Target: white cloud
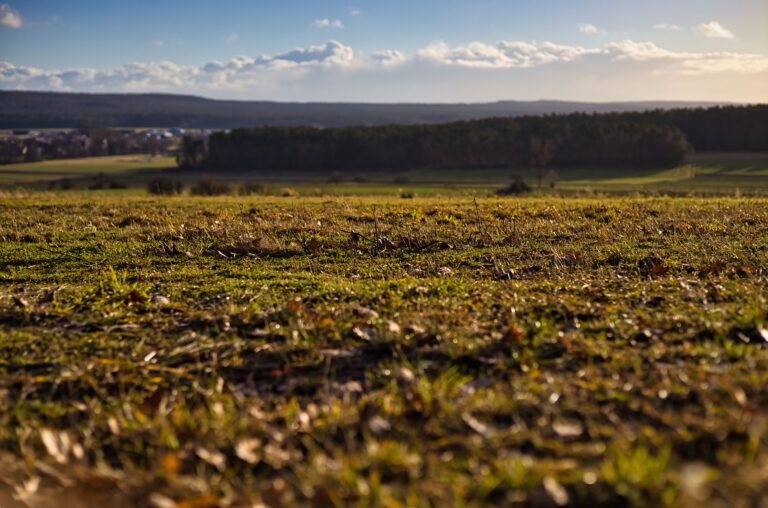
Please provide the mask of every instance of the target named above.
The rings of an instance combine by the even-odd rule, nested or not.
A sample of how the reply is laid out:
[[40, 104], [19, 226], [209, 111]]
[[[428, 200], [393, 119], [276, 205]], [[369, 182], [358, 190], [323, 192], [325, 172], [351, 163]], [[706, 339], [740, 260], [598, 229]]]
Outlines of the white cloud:
[[735, 38], [735, 35], [716, 21], [711, 21], [708, 23], [704, 23], [697, 26], [696, 29], [699, 33], [709, 38], [731, 39]]
[[697, 75], [730, 72], [744, 74], [755, 74], [768, 71], [768, 56], [759, 54], [724, 52], [699, 53], [691, 52], [675, 52], [663, 49], [651, 42], [636, 42], [627, 40], [606, 45], [605, 50], [617, 60], [629, 60], [639, 62], [655, 62], [662, 65], [659, 70], [673, 71], [687, 75]]
[[337, 19], [332, 20], [327, 18], [322, 18], [324, 19], [319, 19], [315, 20], [312, 24], [313, 27], [323, 29], [343, 29], [344, 26], [341, 20]]
[[393, 66], [401, 64], [407, 61], [407, 56], [402, 52], [395, 50], [380, 50], [371, 54], [371, 59], [373, 62], [381, 64], [385, 66]]
[[595, 25], [587, 23], [583, 23], [578, 25], [579, 29], [582, 33], [591, 34], [595, 34], [600, 33], [600, 30]]
[[349, 15], [352, 16], [358, 16], [362, 15], [363, 11], [361, 9], [357, 8], [351, 8], [349, 11]]
[[239, 35], [235, 33], [232, 33], [225, 38], [225, 42], [228, 44], [232, 44], [238, 41], [239, 39]]
[[19, 12], [14, 9], [9, 5], [4, 3], [0, 3], [0, 26], [8, 28], [17, 29], [21, 28], [23, 25], [23, 21], [21, 16]]
[[151, 45], [157, 48], [160, 48], [164, 46], [164, 41], [162, 40], [155, 40], [151, 42]]
[[653, 26], [654, 29], [662, 31], [669, 31], [673, 32], [676, 31], [680, 31], [683, 29], [682, 26], [676, 24], [666, 23], [658, 23]]
[[[731, 94], [734, 86], [759, 90], [752, 93], [767, 100], [763, 86], [768, 75], [768, 55], [728, 52], [682, 52], [670, 50], [649, 42], [627, 40], [591, 47], [563, 45], [547, 42], [502, 41], [494, 43], [474, 42], [457, 47], [438, 42], [411, 54], [387, 48], [368, 54], [357, 53], [350, 47], [333, 40], [325, 44], [300, 48], [276, 55], [241, 56], [225, 61], [213, 61], [200, 66], [181, 65], [171, 62], [134, 63], [107, 70], [81, 69], [49, 70], [0, 62], [0, 88], [96, 92], [159, 91], [245, 98], [264, 98], [288, 100], [386, 100], [398, 93], [397, 99], [424, 100], [481, 98], [494, 91], [496, 98], [506, 98], [529, 83], [529, 94], [574, 98], [572, 83], [583, 82], [582, 94], [604, 93], [593, 100], [611, 100], [611, 94], [626, 94], [612, 99], [630, 99], [629, 90], [637, 90], [637, 94], [660, 93], [668, 87], [679, 87], [679, 97], [687, 97], [685, 87], [718, 87], [719, 94]], [[721, 100], [739, 100], [725, 95]]]
[[654, 62], [659, 70], [693, 74], [720, 72], [758, 73], [768, 70], [768, 55], [726, 52], [703, 53], [689, 52], [677, 52], [665, 49], [652, 42], [640, 42], [629, 40], [609, 43], [597, 48], [587, 48], [579, 46], [558, 45], [550, 42], [536, 43], [503, 41], [493, 44], [476, 42], [452, 48], [441, 42], [435, 43], [418, 52], [416, 58], [442, 65], [481, 69], [521, 69], [537, 67], [550, 64], [562, 64], [574, 62], [578, 60], [601, 59], [610, 61]]
[[316, 46], [312, 46], [305, 48], [298, 48], [283, 54], [277, 55], [270, 60], [275, 61], [285, 61], [299, 64], [314, 63], [328, 63], [344, 65], [350, 63], [354, 60], [354, 52], [352, 48], [332, 39], [327, 44]]
[[518, 68], [528, 68], [555, 62], [569, 62], [584, 55], [600, 52], [596, 49], [588, 49], [576, 46], [565, 46], [547, 42], [539, 44], [518, 41], [514, 42], [501, 41], [495, 44], [487, 44], [479, 42], [474, 42], [467, 45], [451, 48], [441, 42], [435, 43], [416, 53], [418, 58], [445, 65], [474, 68], [491, 69]]

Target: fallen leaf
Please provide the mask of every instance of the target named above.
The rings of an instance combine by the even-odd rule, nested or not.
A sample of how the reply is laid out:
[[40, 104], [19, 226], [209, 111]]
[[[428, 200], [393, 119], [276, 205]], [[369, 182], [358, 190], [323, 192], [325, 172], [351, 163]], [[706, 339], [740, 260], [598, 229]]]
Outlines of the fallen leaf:
[[181, 467], [181, 462], [176, 454], [169, 453], [163, 456], [160, 460], [160, 469], [163, 475], [170, 478], [176, 477]]
[[256, 451], [261, 448], [262, 442], [259, 438], [249, 438], [239, 441], [235, 447], [235, 452], [238, 458], [250, 464], [257, 464], [261, 459], [261, 455]]
[[196, 454], [199, 458], [217, 469], [218, 471], [223, 472], [226, 468], [226, 458], [224, 454], [214, 449], [210, 449], [201, 447], [196, 448]]
[[553, 423], [553, 429], [558, 436], [565, 438], [573, 438], [580, 437], [584, 432], [584, 427], [578, 420], [572, 419], [561, 419], [563, 420], [558, 420]]
[[523, 334], [517, 327], [514, 323], [510, 323], [505, 334], [504, 333], [503, 340], [506, 342], [514, 344], [518, 344], [524, 342], [525, 338]]
[[544, 477], [543, 484], [544, 488], [555, 503], [559, 506], [566, 506], [569, 502], [569, 495], [565, 488], [554, 478], [550, 476]]

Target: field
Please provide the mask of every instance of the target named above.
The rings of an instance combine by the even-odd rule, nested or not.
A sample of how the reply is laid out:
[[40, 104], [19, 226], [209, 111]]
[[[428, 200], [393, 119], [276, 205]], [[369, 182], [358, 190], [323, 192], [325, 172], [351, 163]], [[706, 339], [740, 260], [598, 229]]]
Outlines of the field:
[[38, 163], [16, 164], [0, 166], [0, 185], [46, 185], [52, 181], [64, 179], [89, 181], [100, 174], [124, 180], [128, 183], [145, 173], [150, 173], [174, 166], [175, 162], [173, 157], [152, 157], [144, 155], [129, 155], [125, 156], [96, 157], [81, 159], [71, 159], [44, 161]]
[[[150, 180], [160, 175], [168, 176], [188, 186], [201, 178], [211, 177], [231, 183], [235, 188], [243, 182], [258, 182], [266, 185], [268, 194], [281, 195], [286, 188], [306, 196], [398, 195], [405, 193], [420, 196], [489, 196], [497, 189], [509, 183], [513, 173], [521, 176], [533, 185], [538, 178], [533, 170], [487, 169], [428, 169], [399, 173], [395, 177], [406, 183], [394, 183], [392, 174], [346, 174], [347, 183], [328, 183], [328, 174], [257, 174], [245, 172], [235, 174], [219, 173], [209, 174], [181, 171], [175, 168], [175, 158], [167, 156], [153, 158], [145, 155], [130, 155], [53, 161], [37, 163], [0, 166], [0, 190], [21, 188], [32, 190], [61, 189], [61, 179], [67, 179], [70, 187], [82, 190], [104, 178], [115, 181], [128, 189], [118, 193], [143, 194]], [[648, 194], [715, 196], [747, 195], [752, 196], [768, 196], [768, 153], [705, 153], [693, 155], [683, 167], [670, 169], [573, 169], [556, 171], [550, 175], [555, 184], [555, 191], [547, 189], [549, 193], [570, 195], [599, 193], [619, 195]]]
[[759, 506], [768, 496], [768, 317], [766, 313], [768, 201], [754, 198], [521, 198], [278, 197], [160, 198], [102, 192], [4, 194], [0, 207], [0, 506], [86, 507], [407, 506]]

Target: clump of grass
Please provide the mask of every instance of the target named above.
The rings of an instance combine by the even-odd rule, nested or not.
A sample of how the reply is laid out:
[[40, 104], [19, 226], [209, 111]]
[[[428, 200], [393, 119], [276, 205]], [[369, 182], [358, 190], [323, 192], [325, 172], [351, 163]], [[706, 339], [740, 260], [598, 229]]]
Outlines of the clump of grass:
[[197, 181], [190, 188], [190, 194], [194, 196], [218, 196], [231, 194], [231, 188], [228, 183], [210, 178], [205, 178]]
[[503, 188], [497, 190], [496, 193], [499, 196], [503, 196], [522, 195], [530, 193], [532, 189], [523, 179], [522, 177], [515, 175], [512, 182], [507, 186]]
[[147, 190], [150, 195], [167, 195], [165, 196], [181, 194], [183, 190], [183, 186], [181, 182], [175, 181], [168, 177], [158, 177], [151, 179], [147, 186]]
[[267, 192], [267, 188], [263, 183], [255, 182], [243, 182], [238, 189], [238, 194], [242, 196], [258, 195], [262, 195]]

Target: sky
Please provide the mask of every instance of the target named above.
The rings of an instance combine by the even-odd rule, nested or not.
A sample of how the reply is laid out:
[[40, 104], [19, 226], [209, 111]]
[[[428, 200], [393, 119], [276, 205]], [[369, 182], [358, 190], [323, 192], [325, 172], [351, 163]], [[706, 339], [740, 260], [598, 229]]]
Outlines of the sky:
[[484, 102], [502, 100], [573, 100], [598, 102], [648, 100], [681, 100], [768, 103], [768, 0], [377, 0], [134, 0], [129, 2], [70, 0], [0, 0], [0, 89], [136, 93], [159, 92], [245, 100], [373, 102]]

